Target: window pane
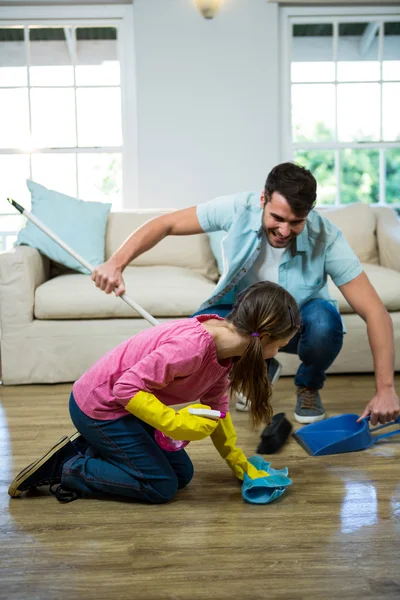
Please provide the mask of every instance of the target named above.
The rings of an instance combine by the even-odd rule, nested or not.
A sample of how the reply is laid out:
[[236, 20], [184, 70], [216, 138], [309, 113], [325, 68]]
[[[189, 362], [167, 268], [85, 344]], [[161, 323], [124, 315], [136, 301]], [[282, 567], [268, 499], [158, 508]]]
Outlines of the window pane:
[[72, 60], [70, 53], [72, 50], [70, 41], [68, 47], [66, 36], [71, 39], [72, 31], [70, 27], [63, 28], [59, 27], [48, 28], [38, 27], [29, 27], [30, 53], [30, 82], [32, 86], [70, 86], [74, 84]]
[[362, 202], [368, 204], [379, 202], [379, 151], [375, 150], [365, 150], [347, 149], [341, 152], [341, 202], [345, 204], [355, 202]]
[[386, 202], [392, 204], [400, 204], [400, 149], [397, 149], [386, 150]]
[[17, 239], [17, 235], [7, 235], [5, 241], [5, 250], [8, 251], [12, 249]]
[[384, 83], [382, 93], [383, 110], [382, 115], [383, 135], [383, 139], [389, 141], [400, 141], [400, 83]]
[[33, 141], [34, 147], [68, 147], [76, 145], [75, 122], [74, 89], [44, 89], [32, 88], [31, 93], [32, 121]]
[[13, 213], [15, 209], [5, 201], [7, 197], [11, 198], [22, 204], [25, 208], [30, 209], [30, 194], [26, 185], [26, 179], [30, 177], [29, 162], [29, 155], [10, 155], [0, 154], [0, 187], [1, 213]]
[[337, 184], [335, 174], [335, 160], [333, 151], [318, 151], [297, 151], [295, 157], [295, 161], [299, 164], [309, 169], [317, 180], [317, 199], [318, 205], [325, 204], [331, 204], [335, 203]]
[[384, 23], [384, 30], [383, 59], [382, 66], [382, 76], [383, 80], [400, 80], [400, 22], [394, 23]]
[[292, 119], [293, 137], [294, 141], [319, 141], [332, 140], [334, 137], [335, 89], [333, 84], [296, 84], [292, 86]]
[[0, 28], [0, 86], [27, 86], [27, 78], [26, 55], [24, 39], [24, 31], [23, 27], [17, 27], [13, 28]]
[[16, 241], [17, 233], [21, 228], [24, 224], [25, 219], [15, 210], [16, 214], [12, 216], [0, 216], [0, 251], [10, 250], [13, 246], [15, 241]]
[[379, 24], [374, 22], [369, 23], [345, 23], [339, 24], [338, 58], [337, 73], [338, 81], [376, 81], [380, 79], [380, 64], [378, 60], [378, 50]]
[[0, 148], [24, 148], [28, 146], [29, 142], [28, 96], [27, 88], [19, 89], [0, 89]]
[[122, 144], [121, 109], [120, 88], [94, 88], [92, 89], [77, 89], [78, 131], [78, 145], [90, 147], [97, 146], [118, 146]]
[[[15, 214], [11, 215], [3, 216], [5, 215], [0, 215], [0, 228], [3, 233], [8, 233], [12, 234], [18, 231], [22, 226], [26, 220], [23, 216], [14, 209], [11, 210], [15, 210]], [[24, 203], [24, 208], [27, 208], [25, 204]]]
[[335, 75], [335, 66], [333, 60], [333, 28], [332, 24], [306, 24], [306, 25], [293, 25], [292, 49], [291, 66], [292, 82], [325, 82], [334, 81]]
[[328, 62], [319, 61], [311, 62], [301, 62], [297, 61], [291, 63], [291, 76], [292, 82], [327, 82], [334, 81], [335, 73], [334, 62]]
[[95, 28], [76, 28], [76, 46], [77, 50], [76, 63], [76, 83], [78, 86], [107, 85], [120, 85], [120, 66], [117, 51], [117, 29], [110, 27], [107, 28], [101, 27]]
[[76, 197], [77, 196], [76, 175], [76, 159], [75, 154], [34, 154], [32, 157], [32, 178], [39, 183], [50, 189], [58, 191], [62, 193]]
[[78, 175], [79, 197], [84, 200], [111, 202], [114, 208], [122, 208], [122, 163], [120, 154], [98, 154], [86, 153], [78, 155]]
[[379, 84], [365, 84], [338, 84], [338, 137], [339, 141], [376, 141], [380, 139], [380, 88]]

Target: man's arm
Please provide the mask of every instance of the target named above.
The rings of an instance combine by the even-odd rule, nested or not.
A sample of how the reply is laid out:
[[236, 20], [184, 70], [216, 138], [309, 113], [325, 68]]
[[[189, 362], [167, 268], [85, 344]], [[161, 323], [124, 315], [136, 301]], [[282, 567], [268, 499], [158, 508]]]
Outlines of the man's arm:
[[197, 217], [196, 207], [191, 207], [154, 218], [137, 229], [104, 264], [98, 266], [93, 272], [91, 277], [97, 287], [109, 294], [114, 291], [117, 296], [125, 294], [125, 287], [122, 275], [124, 268], [134, 259], [153, 247], [168, 235], [187, 235], [198, 234], [203, 232]]
[[359, 316], [366, 322], [369, 341], [373, 357], [376, 383], [376, 393], [372, 400], [368, 403], [360, 419], [370, 415], [373, 426], [378, 422], [385, 423], [398, 417], [400, 410], [400, 403], [394, 388], [394, 353], [393, 326], [391, 318], [374, 288], [364, 272], [339, 288], [345, 298]]

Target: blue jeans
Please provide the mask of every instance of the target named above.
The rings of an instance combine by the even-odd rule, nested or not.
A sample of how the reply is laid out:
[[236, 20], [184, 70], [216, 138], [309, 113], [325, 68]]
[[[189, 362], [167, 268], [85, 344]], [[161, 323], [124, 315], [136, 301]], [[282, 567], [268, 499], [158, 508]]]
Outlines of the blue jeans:
[[[287, 346], [279, 350], [291, 354], [297, 354], [302, 362], [295, 376], [295, 385], [299, 387], [306, 387], [314, 389], [319, 389], [323, 387], [326, 376], [326, 371], [338, 356], [343, 344], [343, 328], [340, 315], [336, 308], [328, 301], [320, 299], [315, 299], [308, 302], [300, 308], [302, 324], [301, 331], [294, 336]], [[213, 313], [225, 318], [232, 309], [232, 305], [215, 305], [194, 314], [202, 314]]]
[[77, 454], [63, 465], [62, 486], [80, 492], [85, 496], [123, 496], [133, 500], [157, 504], [166, 502], [191, 481], [194, 472], [192, 462], [185, 451], [167, 452], [161, 449], [154, 439], [154, 428], [130, 414], [117, 419], [104, 421], [92, 419], [82, 412], [71, 393], [69, 409], [72, 421], [82, 437], [76, 442]]

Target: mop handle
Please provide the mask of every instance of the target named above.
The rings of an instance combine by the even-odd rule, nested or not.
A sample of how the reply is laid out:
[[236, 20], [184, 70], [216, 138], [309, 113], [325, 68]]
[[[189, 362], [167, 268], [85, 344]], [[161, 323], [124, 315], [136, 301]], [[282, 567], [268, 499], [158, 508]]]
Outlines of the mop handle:
[[[73, 250], [50, 229], [45, 225], [36, 217], [11, 198], [6, 198], [10, 203], [15, 208], [24, 216], [39, 228], [83, 266], [91, 273], [94, 271], [94, 267], [87, 261]], [[127, 303], [131, 308], [135, 310], [152, 325], [158, 325], [159, 323], [155, 318], [131, 298], [125, 294], [118, 296]]]

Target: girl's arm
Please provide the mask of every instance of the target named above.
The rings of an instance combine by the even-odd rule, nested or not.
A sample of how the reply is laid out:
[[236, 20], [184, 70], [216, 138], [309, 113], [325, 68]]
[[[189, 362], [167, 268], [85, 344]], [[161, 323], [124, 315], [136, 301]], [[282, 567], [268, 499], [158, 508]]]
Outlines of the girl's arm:
[[122, 373], [114, 383], [112, 387], [111, 392], [117, 401], [124, 406], [140, 391], [147, 392], [153, 394], [171, 384], [175, 378], [184, 378], [194, 373], [199, 367], [203, 358], [200, 351], [187, 339], [180, 337], [174, 337], [161, 345], [144, 358]]
[[189, 406], [176, 412], [173, 408], [166, 406], [153, 395], [143, 391], [139, 391], [126, 405], [127, 410], [138, 418], [176, 440], [183, 440], [194, 441], [202, 439], [208, 436], [214, 431], [218, 424], [216, 420], [200, 416], [193, 415], [188, 412]]
[[167, 387], [174, 379], [187, 377], [197, 370], [202, 361], [202, 355], [189, 340], [179, 337], [170, 339], [122, 374], [115, 382], [112, 388], [113, 395], [129, 412], [155, 428], [177, 440], [182, 439], [192, 441], [202, 439], [212, 433], [217, 425], [216, 421], [204, 417], [188, 414], [188, 407], [177, 412], [172, 408], [164, 405], [156, 396], [157, 391]]
[[220, 419], [216, 428], [210, 436], [218, 452], [226, 461], [236, 476], [243, 481], [245, 472], [251, 479], [270, 476], [265, 471], [259, 470], [250, 463], [241, 449], [236, 446], [237, 435], [231, 417], [229, 412], [224, 419]]

